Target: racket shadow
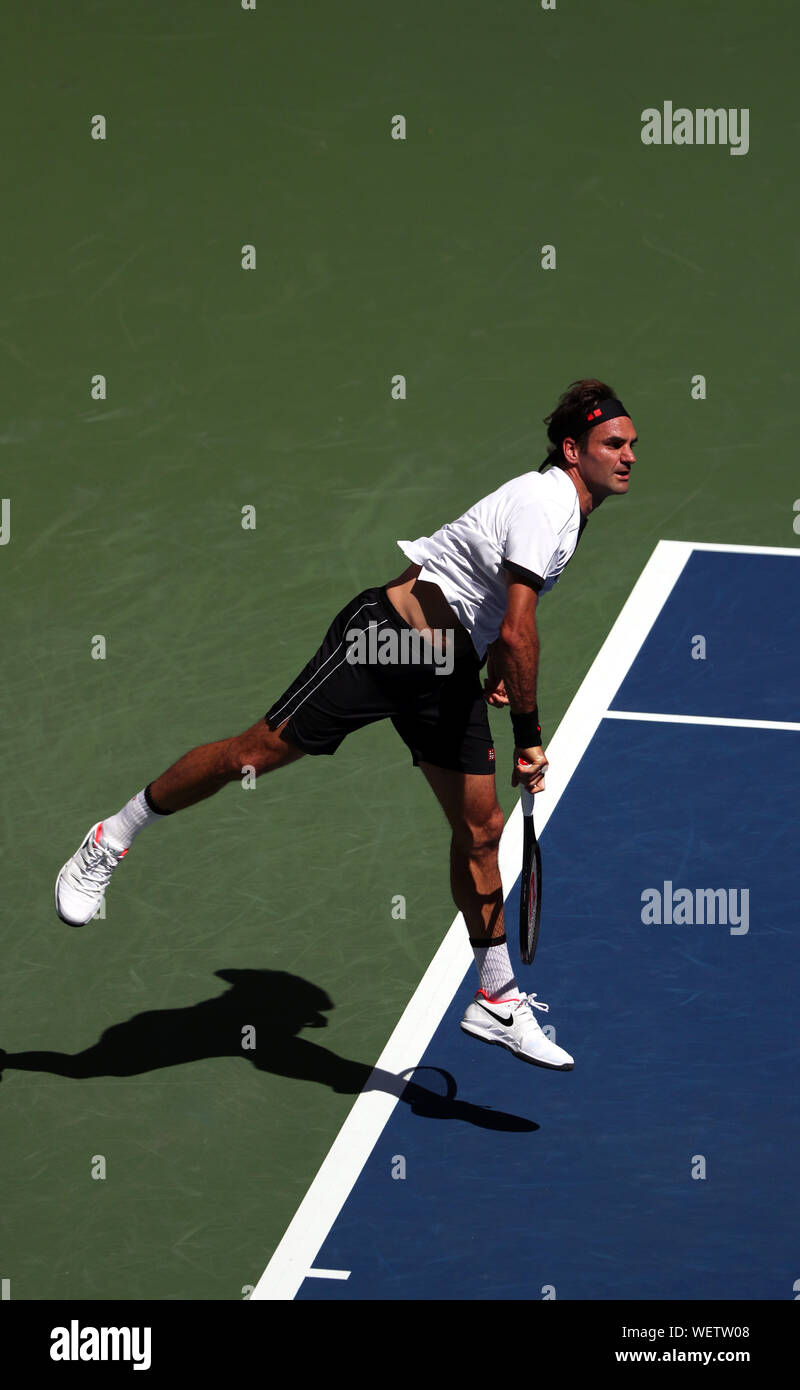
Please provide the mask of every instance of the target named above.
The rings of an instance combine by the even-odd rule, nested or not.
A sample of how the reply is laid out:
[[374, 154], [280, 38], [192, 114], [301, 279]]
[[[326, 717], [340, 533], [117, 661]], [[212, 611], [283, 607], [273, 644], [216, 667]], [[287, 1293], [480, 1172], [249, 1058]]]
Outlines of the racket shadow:
[[[458, 1120], [489, 1129], [531, 1132], [539, 1128], [533, 1121], [456, 1098], [457, 1084], [452, 1075], [437, 1068], [410, 1068], [399, 1075], [341, 1055], [298, 1034], [304, 1029], [327, 1027], [326, 1015], [334, 1006], [326, 992], [315, 984], [287, 972], [258, 969], [223, 969], [214, 973], [230, 987], [224, 993], [190, 1006], [142, 1012], [107, 1029], [94, 1044], [75, 1054], [43, 1050], [6, 1053], [0, 1049], [0, 1072], [20, 1071], [37, 1072], [79, 1080], [100, 1077], [129, 1077], [210, 1058], [234, 1057], [247, 1061], [259, 1071], [327, 1086], [337, 1093], [357, 1095], [366, 1089], [384, 1091], [411, 1107], [413, 1113], [430, 1119]], [[445, 1095], [409, 1078], [409, 1072], [432, 1069], [445, 1079]]]

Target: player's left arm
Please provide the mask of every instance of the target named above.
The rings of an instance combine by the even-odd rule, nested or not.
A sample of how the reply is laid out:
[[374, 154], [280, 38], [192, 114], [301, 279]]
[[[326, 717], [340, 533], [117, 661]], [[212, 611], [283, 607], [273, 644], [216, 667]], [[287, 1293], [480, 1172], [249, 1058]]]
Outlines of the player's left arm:
[[[533, 726], [532, 716], [536, 708], [536, 691], [539, 656], [539, 642], [536, 621], [537, 590], [538, 576], [532, 576], [535, 582], [506, 569], [507, 605], [499, 636], [494, 646], [494, 653], [513, 717], [520, 716], [527, 731], [524, 739], [515, 732], [515, 747], [512, 785], [520, 784], [533, 791], [543, 789], [543, 774], [548, 764], [541, 745], [541, 734]], [[518, 766], [520, 760], [533, 765], [530, 772], [520, 774]]]
[[501, 657], [498, 640], [489, 645], [487, 651], [487, 669], [483, 687], [485, 699], [490, 706], [499, 708], [509, 706], [509, 701], [501, 671]]

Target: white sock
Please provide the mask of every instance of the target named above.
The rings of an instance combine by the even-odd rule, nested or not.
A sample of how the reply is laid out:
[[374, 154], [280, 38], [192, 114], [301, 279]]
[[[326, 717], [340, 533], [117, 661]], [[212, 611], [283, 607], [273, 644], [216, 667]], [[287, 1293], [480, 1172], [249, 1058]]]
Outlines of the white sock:
[[488, 942], [484, 940], [470, 938], [474, 953], [479, 975], [479, 988], [491, 999], [517, 997], [519, 992], [508, 953], [506, 936], [503, 935]]
[[135, 795], [118, 813], [102, 822], [102, 837], [115, 849], [120, 850], [129, 848], [140, 831], [149, 825], [164, 818], [169, 812], [160, 813], [153, 811], [146, 798], [144, 789]]

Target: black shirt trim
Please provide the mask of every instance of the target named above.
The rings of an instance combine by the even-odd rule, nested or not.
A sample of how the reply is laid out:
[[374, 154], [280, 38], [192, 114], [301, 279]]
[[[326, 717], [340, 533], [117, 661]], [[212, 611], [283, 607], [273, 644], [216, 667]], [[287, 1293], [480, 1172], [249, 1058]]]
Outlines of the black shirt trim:
[[544, 587], [545, 579], [539, 576], [533, 572], [505, 558], [502, 563], [504, 568], [516, 578], [530, 585], [537, 593]]

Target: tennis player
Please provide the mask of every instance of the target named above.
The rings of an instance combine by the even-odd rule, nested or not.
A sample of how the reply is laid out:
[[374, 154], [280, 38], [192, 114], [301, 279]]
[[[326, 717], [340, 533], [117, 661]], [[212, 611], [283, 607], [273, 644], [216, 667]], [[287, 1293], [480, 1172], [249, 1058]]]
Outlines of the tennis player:
[[428, 537], [397, 542], [411, 564], [388, 584], [363, 590], [336, 615], [316, 654], [265, 715], [242, 734], [192, 749], [131, 799], [119, 812], [95, 824], [58, 875], [55, 892], [57, 915], [70, 926], [83, 926], [95, 916], [112, 875], [142, 830], [209, 797], [253, 767], [259, 776], [309, 755], [333, 754], [349, 732], [388, 717], [440, 802], [451, 828], [451, 884], [454, 901], [464, 918], [477, 965], [479, 987], [460, 1027], [474, 1038], [506, 1048], [521, 1060], [560, 1071], [573, 1068], [572, 1056], [545, 1036], [532, 1011], [549, 1007], [518, 989], [506, 944], [498, 848], [504, 821], [495, 790], [495, 753], [486, 706], [510, 706], [515, 748], [511, 783], [541, 792], [548, 763], [543, 750], [536, 692], [539, 651], [536, 616], [538, 601], [555, 585], [574, 552], [588, 517], [607, 496], [627, 493], [636, 440], [631, 418], [611, 387], [593, 378], [572, 383], [545, 421], [551, 449], [540, 469], [513, 479]]

